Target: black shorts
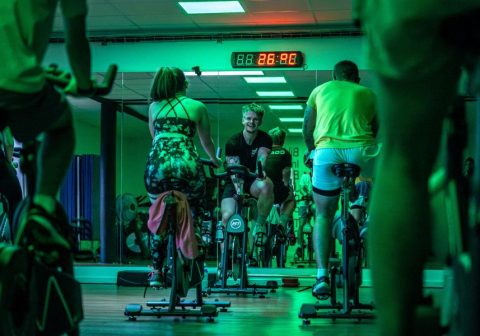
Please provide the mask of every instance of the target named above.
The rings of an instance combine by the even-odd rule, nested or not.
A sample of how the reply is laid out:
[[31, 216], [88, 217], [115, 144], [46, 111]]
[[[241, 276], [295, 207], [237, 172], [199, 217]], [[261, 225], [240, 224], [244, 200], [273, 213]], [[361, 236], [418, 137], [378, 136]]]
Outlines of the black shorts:
[[290, 189], [282, 182], [274, 184], [274, 204], [281, 204], [288, 198], [290, 191]]
[[34, 93], [19, 93], [0, 89], [0, 124], [9, 126], [14, 136], [18, 141], [23, 142], [29, 141], [35, 139], [37, 135], [51, 128], [51, 125], [58, 121], [65, 114], [70, 114], [70, 109], [64, 94], [57, 91], [52, 85], [47, 82], [44, 86], [41, 91]]

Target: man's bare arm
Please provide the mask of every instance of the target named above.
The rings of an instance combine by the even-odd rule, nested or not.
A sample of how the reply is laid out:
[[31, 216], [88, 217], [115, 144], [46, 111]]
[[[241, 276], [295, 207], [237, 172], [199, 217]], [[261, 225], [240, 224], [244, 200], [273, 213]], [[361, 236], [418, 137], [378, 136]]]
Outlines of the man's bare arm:
[[308, 151], [312, 151], [315, 147], [314, 139], [313, 134], [315, 128], [316, 120], [316, 113], [315, 109], [307, 105], [306, 110], [305, 108], [304, 116], [303, 131], [304, 141], [307, 147]]
[[[239, 178], [235, 175], [232, 175], [230, 176], [233, 184], [234, 184], [237, 194], [239, 194], [241, 190], [241, 186], [243, 185], [243, 180]], [[234, 165], [239, 165], [240, 163], [240, 158], [237, 156], [226, 156], [226, 159], [225, 159], [227, 166]]]
[[266, 162], [267, 158], [271, 151], [271, 150], [265, 147], [260, 147], [258, 151], [257, 158], [257, 162], [260, 161], [262, 165], [263, 169], [266, 165]]

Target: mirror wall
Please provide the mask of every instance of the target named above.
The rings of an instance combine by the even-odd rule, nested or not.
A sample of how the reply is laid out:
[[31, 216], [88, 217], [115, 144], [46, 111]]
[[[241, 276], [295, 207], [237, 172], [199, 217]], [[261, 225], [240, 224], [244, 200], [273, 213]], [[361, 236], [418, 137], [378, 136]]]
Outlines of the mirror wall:
[[[246, 78], [251, 76], [227, 76], [205, 73], [200, 76], [194, 74], [186, 76], [189, 83], [187, 96], [204, 102], [208, 108], [212, 131], [212, 137], [216, 146], [223, 148], [228, 138], [235, 133], [241, 131], [241, 106], [253, 102], [264, 105], [266, 112], [261, 128], [265, 131], [278, 126], [288, 130], [285, 146], [293, 155], [293, 183], [297, 186], [300, 175], [307, 170], [302, 163], [305, 149], [301, 132], [303, 113], [308, 96], [314, 87], [329, 80], [331, 75], [330, 71], [300, 70], [276, 71], [263, 71], [263, 77], [277, 77], [284, 78], [284, 82], [271, 84], [261, 83], [249, 83]], [[120, 72], [117, 77], [114, 88], [108, 98], [118, 103], [116, 145], [116, 196], [129, 194], [137, 197], [146, 196], [143, 179], [146, 158], [151, 144], [151, 140], [147, 123], [149, 90], [154, 73], [132, 72], [124, 73]], [[100, 154], [100, 104], [74, 99], [74, 111], [77, 134], [77, 143], [76, 154]], [[132, 261], [136, 263], [142, 251], [138, 247], [138, 236], [131, 236], [131, 230], [127, 229], [123, 238], [125, 241], [124, 262]], [[260, 97], [256, 91], [291, 91], [294, 97]], [[287, 267], [298, 267], [291, 263], [296, 246], [289, 247]], [[362, 83], [367, 86], [372, 85], [369, 73], [362, 73]], [[93, 240], [98, 239], [98, 229], [93, 219]], [[297, 109], [274, 109], [275, 105], [290, 106]], [[197, 139], [196, 144], [201, 156], [205, 156]], [[294, 212], [295, 226], [298, 226], [298, 214]], [[140, 202], [148, 205], [148, 199], [142, 198]], [[145, 208], [139, 210], [145, 212]]]

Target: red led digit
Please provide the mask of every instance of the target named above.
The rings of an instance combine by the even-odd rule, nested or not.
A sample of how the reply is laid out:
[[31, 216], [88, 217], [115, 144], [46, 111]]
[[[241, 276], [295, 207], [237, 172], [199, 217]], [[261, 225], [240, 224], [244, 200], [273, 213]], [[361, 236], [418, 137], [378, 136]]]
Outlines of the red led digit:
[[274, 65], [275, 63], [275, 53], [269, 53], [267, 57], [267, 65]]
[[291, 65], [296, 65], [296, 60], [297, 54], [295, 53], [290, 53], [288, 59], [288, 64]]
[[257, 64], [260, 65], [264, 65], [266, 61], [267, 54], [265, 53], [260, 53], [258, 59]]
[[289, 54], [287, 53], [281, 53], [280, 56], [280, 61], [279, 63], [283, 65], [287, 64], [288, 62]]

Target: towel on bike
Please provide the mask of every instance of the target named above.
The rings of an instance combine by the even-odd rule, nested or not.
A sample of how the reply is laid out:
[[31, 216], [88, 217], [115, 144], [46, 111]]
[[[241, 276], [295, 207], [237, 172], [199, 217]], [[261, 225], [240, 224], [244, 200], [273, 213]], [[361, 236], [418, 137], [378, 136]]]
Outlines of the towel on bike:
[[168, 216], [165, 215], [166, 207], [165, 198], [171, 194], [177, 200], [176, 213], [176, 222], [178, 226], [176, 229], [176, 235], [175, 239], [176, 245], [187, 259], [195, 259], [199, 256], [198, 243], [195, 233], [194, 223], [188, 201], [185, 195], [178, 191], [168, 191], [161, 194], [150, 207], [149, 211], [148, 228], [152, 233], [161, 235], [166, 233], [168, 229]]

